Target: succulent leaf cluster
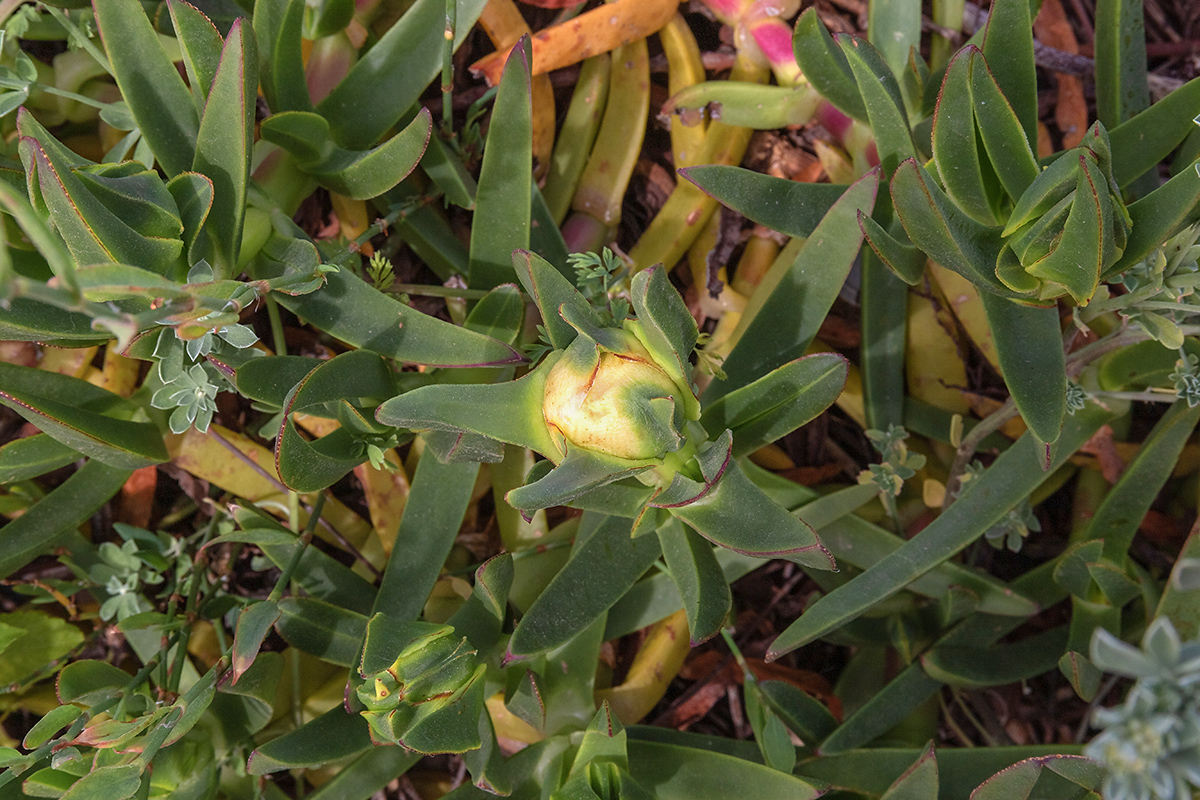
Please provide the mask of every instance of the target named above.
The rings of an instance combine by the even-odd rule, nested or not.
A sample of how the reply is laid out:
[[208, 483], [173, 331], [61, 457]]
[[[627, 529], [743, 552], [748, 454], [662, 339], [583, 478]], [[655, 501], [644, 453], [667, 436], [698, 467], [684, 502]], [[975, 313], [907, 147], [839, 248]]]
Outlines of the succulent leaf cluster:
[[1121, 705], [1095, 711], [1093, 725], [1105, 729], [1089, 743], [1084, 753], [1106, 765], [1108, 773], [1104, 783], [1104, 796], [1110, 800], [1188, 800], [1200, 786], [1200, 641], [1183, 642], [1169, 617], [1158, 617], [1143, 636], [1140, 650], [1123, 642], [1106, 631], [1098, 629], [1091, 643], [1091, 658], [1098, 668], [1136, 681]]

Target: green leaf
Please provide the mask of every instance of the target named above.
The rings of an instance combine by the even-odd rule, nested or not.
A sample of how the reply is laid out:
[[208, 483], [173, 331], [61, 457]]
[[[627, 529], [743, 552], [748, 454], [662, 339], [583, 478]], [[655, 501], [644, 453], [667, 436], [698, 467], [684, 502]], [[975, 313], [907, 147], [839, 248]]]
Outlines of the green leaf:
[[986, 185], [978, 146], [974, 110], [976, 102], [972, 90], [973, 74], [981, 60], [978, 49], [971, 47], [962, 50], [951, 60], [940, 90], [932, 128], [933, 158], [947, 195], [954, 201], [957, 207], [982, 224], [989, 226], [998, 224], [994, 206]]
[[1196, 130], [1192, 112], [1200, 105], [1200, 78], [1194, 78], [1148, 108], [1109, 130], [1109, 135], [1114, 157], [1112, 167], [1113, 177], [1119, 187], [1125, 188], [1141, 175], [1165, 159], [1191, 133]]
[[133, 469], [165, 461], [168, 457], [158, 429], [151, 423], [130, 421], [137, 412], [137, 406], [115, 394], [74, 377], [0, 362], [0, 401], [64, 445], [115, 467]]
[[0, 448], [0, 484], [12, 483], [37, 477], [64, 466], [82, 457], [79, 452], [45, 434], [41, 433], [12, 441]]
[[1183, 579], [1188, 572], [1194, 572], [1200, 557], [1200, 529], [1193, 528], [1180, 553], [1160, 599], [1155, 616], [1171, 619], [1182, 639], [1188, 640], [1195, 639], [1200, 632], [1200, 588]]
[[1200, 418], [1200, 407], [1190, 408], [1184, 402], [1176, 402], [1156, 424], [1118, 480], [1095, 511], [1083, 537], [1090, 540], [1103, 540], [1103, 556], [1117, 563], [1123, 563], [1138, 527], [1171, 474], [1186, 443]]
[[974, 541], [1024, 499], [1097, 430], [1109, 417], [1110, 413], [1091, 405], [1068, 419], [1048, 471], [1037, 469], [1044, 447], [1030, 434], [1024, 435], [997, 459], [961, 500], [948, 508], [931, 524], [885, 559], [816, 602], [771, 645], [767, 657], [772, 659], [827, 634], [898, 591]]
[[713, 490], [693, 503], [669, 510], [710, 541], [737, 552], [760, 557], [778, 557], [817, 569], [834, 569], [833, 558], [820, 542], [811, 527], [772, 501], [748, 479], [736, 461], [732, 461]]
[[137, 0], [113, 0], [96, 6], [96, 20], [115, 77], [123, 98], [135, 118], [145, 140], [150, 145], [156, 159], [170, 178], [192, 167], [199, 128], [199, 118], [189, 90], [162, 47], [145, 11]]
[[393, 552], [403, 553], [405, 557], [389, 559], [372, 611], [385, 614], [398, 621], [417, 619], [439, 575], [463, 521], [479, 469], [478, 464], [444, 464], [426, 454], [418, 463], [393, 547]]
[[733, 431], [735, 458], [751, 453], [763, 445], [777, 440], [814, 419], [834, 402], [844, 386], [848, 368], [846, 359], [836, 354], [814, 354], [787, 363], [757, 380], [725, 395], [705, 406], [700, 420], [711, 436], [716, 436], [726, 429]]
[[93, 169], [72, 154], [37, 123], [31, 114], [23, 111], [18, 117], [18, 129], [21, 135], [19, 149], [30, 180], [31, 195], [36, 192], [76, 261], [81, 264], [116, 262], [135, 264], [161, 274], [173, 266], [182, 252], [182, 224], [172, 197], [155, 172], [139, 169], [136, 162], [128, 162], [136, 172], [126, 167]]
[[837, 46], [814, 8], [809, 8], [798, 17], [795, 24], [793, 38], [793, 47], [795, 58], [803, 74], [821, 94], [842, 111], [864, 123], [868, 121], [867, 110], [858, 84], [842, 49]]
[[979, 223], [959, 210], [942, 191], [926, 170], [914, 160], [902, 162], [893, 176], [891, 183], [891, 195], [894, 207], [912, 243], [941, 265], [953, 270], [988, 292], [1010, 297], [1019, 296], [999, 281], [994, 271], [1001, 244], [999, 231]]
[[784, 724], [769, 705], [765, 704], [754, 676], [747, 671], [745, 675], [744, 690], [746, 713], [751, 725], [754, 736], [767, 766], [787, 774], [791, 773], [794, 768], [796, 760], [796, 749]]
[[868, 244], [878, 259], [895, 272], [902, 280], [910, 285], [918, 285], [923, 277], [927, 260], [926, 255], [908, 241], [907, 234], [897, 225], [895, 231], [886, 230], [870, 216], [860, 212], [858, 219], [860, 227]]
[[732, 598], [728, 583], [714, 554], [711, 544], [674, 518], [658, 527], [657, 533], [664, 560], [683, 601], [683, 607], [687, 615], [691, 643], [693, 647], [718, 634], [732, 608]]
[[939, 787], [937, 758], [932, 740], [909, 769], [896, 780], [883, 795], [881, 800], [937, 800]]
[[825, 705], [795, 686], [784, 681], [769, 681], [758, 683], [763, 698], [789, 729], [793, 731], [808, 746], [814, 745], [823, 739], [838, 726], [838, 721]]
[[93, 770], [72, 785], [68, 791], [61, 796], [61, 800], [124, 800], [134, 795], [141, 782], [142, 767], [137, 764], [104, 766]]
[[66, 480], [16, 519], [9, 522], [0, 530], [0, 573], [11, 575], [34, 559], [66, 540], [120, 489], [131, 474], [130, 470], [113, 467], [94, 459], [89, 461]]
[[871, 211], [875, 201], [879, 177], [878, 171], [873, 171], [850, 187], [826, 214], [791, 264], [777, 263], [764, 279], [748, 305], [743, 321], [750, 317], [737, 344], [724, 363], [727, 379], [713, 381], [703, 396], [706, 405], [731, 391], [746, 385], [788, 362], [804, 354], [841, 289], [861, 246], [862, 233], [857, 224], [858, 211]]
[[277, 604], [268, 600], [247, 605], [239, 615], [236, 627], [232, 651], [232, 683], [236, 684], [238, 680], [254, 662], [265, 639], [282, 613]]
[[308, 800], [350, 800], [354, 798], [366, 798], [375, 796], [416, 764], [424, 755], [397, 747], [372, 747], [342, 769], [330, 780], [306, 795]]
[[[300, 296], [278, 295], [279, 303], [318, 328], [349, 344], [399, 361], [440, 366], [497, 366], [521, 363], [526, 359], [510, 346], [421, 313], [378, 291], [357, 277], [344, 271], [328, 274], [325, 289]], [[259, 258], [249, 266], [256, 278], [275, 278], [284, 274], [284, 263]]]
[[513, 251], [528, 249], [530, 245], [532, 166], [532, 104], [530, 68], [531, 44], [526, 36], [511, 50], [503, 72], [491, 117], [480, 175], [471, 235], [469, 281], [472, 288], [489, 289], [512, 280]]
[[1060, 626], [1029, 637], [1015, 644], [977, 648], [957, 647], [945, 645], [938, 646], [921, 657], [922, 666], [931, 677], [949, 685], [978, 687], [999, 685], [1027, 680], [1054, 669], [1067, 643], [1068, 630], [1066, 626]]
[[254, 31], [260, 47], [259, 71], [262, 90], [269, 106], [276, 114], [289, 111], [311, 111], [312, 105], [305, 78], [302, 51], [302, 24], [306, 3], [301, 0], [257, 0], [254, 7], [253, 21]]
[[196, 102], [197, 110], [202, 112], [220, 65], [224, 41], [214, 25], [204, 14], [188, 3], [174, 2], [167, 4], [171, 20], [180, 49], [189, 84]]
[[[83, 713], [83, 709], [75, 705], [61, 705], [49, 711], [27, 732], [22, 742], [21, 746], [27, 750], [34, 750], [50, 740], [62, 729], [70, 725]], [[21, 629], [21, 636], [27, 632]]]
[[723, 204], [755, 222], [790, 236], [805, 237], [810, 235], [824, 216], [845, 191], [845, 186], [792, 181], [733, 166], [719, 165], [692, 166], [679, 170], [680, 174]]
[[1150, 106], [1143, 3], [1126, 0], [1097, 0], [1095, 21], [1095, 81], [1098, 119], [1108, 128], [1113, 128]]
[[[82, 632], [76, 627], [63, 620], [40, 610], [20, 610], [0, 615], [0, 624], [17, 630], [9, 633], [10, 645], [4, 649], [4, 657], [0, 665], [0, 686], [5, 686], [29, 679], [41, 670], [72, 651], [84, 641]], [[2, 530], [6, 533], [12, 522]]]
[[[679, 294], [671, 284], [666, 269], [656, 265], [641, 271], [632, 279], [630, 290], [630, 299], [638, 324], [632, 330], [677, 384], [688, 385], [691, 371], [689, 359], [698, 339], [698, 330], [695, 321]], [[684, 396], [681, 400], [686, 404], [691, 398]], [[684, 413], [690, 415], [691, 409], [686, 409]]]
[[247, 772], [252, 775], [263, 775], [288, 769], [312, 767], [358, 755], [373, 749], [366, 721], [358, 714], [349, 714], [339, 705], [291, 732], [270, 741], [254, 750], [247, 763]]
[[910, 52], [913, 48], [920, 49], [921, 16], [920, 3], [915, 0], [877, 0], [868, 7], [868, 39], [879, 51], [894, 74], [899, 77], [909, 65]]
[[596, 313], [574, 286], [560, 271], [539, 255], [523, 250], [512, 252], [512, 262], [517, 276], [526, 292], [532, 297], [539, 310], [551, 344], [556, 349], [565, 349], [577, 336], [577, 330], [566, 322], [560, 310], [569, 306], [571, 318], [584, 321], [595, 328], [602, 324]]
[[875, 136], [880, 165], [885, 176], [891, 175], [901, 160], [917, 157], [902, 96], [896, 79], [877, 49], [866, 40], [838, 33], [834, 38], [842, 49], [857, 83], [866, 107], [869, 123]]
[[432, 136], [421, 164], [423, 172], [440, 188], [449, 202], [467, 210], [474, 210], [476, 201], [477, 183], [459, 155], [441, 134]]
[[124, 671], [106, 662], [92, 659], [85, 659], [71, 662], [59, 673], [56, 686], [57, 695], [61, 703], [78, 703], [84, 705], [95, 705], [117, 695], [118, 691], [130, 683], [132, 676]]
[[1009, 196], [1016, 202], [1039, 174], [1038, 164], [1021, 123], [1012, 105], [1001, 91], [986, 62], [981, 58], [975, 58], [971, 69], [973, 106], [978, 131], [991, 166]]
[[1024, 420], [1039, 441], [1049, 443], [1057, 440], [1066, 415], [1066, 378], [1062, 336], [1056, 307], [1042, 308], [1022, 305], [986, 292], [980, 292], [1003, 377]]
[[1185, 168], [1157, 189], [1127, 206], [1132, 224], [1124, 252], [1102, 277], [1120, 273], [1144, 259], [1158, 247], [1200, 216], [1200, 161], [1189, 168]]
[[331, 663], [343, 666], [350, 666], [357, 663], [360, 646], [367, 622], [366, 616], [339, 607], [330, 603], [306, 597], [289, 597], [278, 602], [280, 616], [274, 627], [289, 644]]
[[1091, 702], [1095, 697], [1099, 689], [1102, 674], [1086, 656], [1076, 651], [1068, 651], [1061, 656], [1058, 662], [1060, 672], [1069, 680], [1077, 695], [1086, 702]]
[[884, 430], [893, 425], [902, 425], [905, 402], [905, 347], [908, 316], [907, 286], [869, 249], [861, 254], [861, 287], [860, 292], [862, 340], [860, 362], [866, 420], [869, 427]]
[[631, 775], [659, 800], [722, 800], [726, 798], [744, 796], [748, 786], [762, 796], [806, 800], [818, 797], [823, 792], [804, 779], [772, 769], [763, 765], [724, 754], [657, 742], [632, 739], [628, 742], [628, 755]]
[[1023, 760], [1001, 771], [981, 784], [971, 795], [971, 800], [1029, 800], [1045, 769], [1063, 777], [1076, 786], [1095, 791], [1099, 789], [1104, 776], [1104, 767], [1089, 759], [1078, 755], [1056, 754]]
[[558, 647], [595, 622], [625, 593], [659, 556], [661, 551], [656, 537], [630, 538], [630, 520], [611, 516], [583, 543], [577, 543], [570, 559], [528, 610], [515, 629], [505, 659], [524, 658]]
[[[417, 0], [354, 65], [347, 75], [317, 107], [317, 111], [330, 121], [336, 142], [347, 148], [360, 149], [373, 145], [416, 103], [427, 86], [440, 72], [445, 39], [440, 36], [429, 36], [429, 32], [444, 29], [445, 6], [443, 0]], [[484, 5], [483, 0], [464, 0], [457, 5], [457, 20], [454, 44], [456, 49], [471, 31]], [[388, 87], [388, 91], [380, 92], [382, 86]]]
[[236, 277], [241, 244], [254, 136], [255, 107], [258, 83], [256, 43], [250, 26], [239, 18], [230, 29], [200, 122], [191, 169], [209, 178], [213, 184], [213, 201], [204, 229], [209, 239], [212, 263], [219, 277]]
[[428, 109], [422, 109], [401, 131], [370, 150], [348, 150], [336, 146], [332, 140], [330, 126], [324, 118], [314, 113], [295, 111], [274, 115], [263, 122], [261, 128], [264, 138], [283, 147], [295, 158], [303, 170], [328, 189], [355, 199], [368, 199], [384, 194], [410, 174], [426, 151], [431, 131], [431, 117]]
[[[880, 690], [875, 693], [820, 743], [819, 751], [824, 756], [834, 756], [863, 746], [892, 729], [914, 713], [927, 701], [941, 690], [942, 684], [924, 671], [918, 662], [906, 667]], [[888, 778], [879, 789], [880, 793], [894, 779]]]
[[753, 81], [726, 80], [703, 81], [686, 87], [672, 96], [664, 106], [662, 114], [671, 115], [676, 121], [672, 124], [680, 124], [684, 112], [701, 113], [710, 108], [713, 118], [718, 117], [723, 124], [759, 130], [770, 130], [784, 127], [804, 125], [814, 119], [814, 113], [824, 101], [811, 85], [803, 82], [787, 86], [764, 85]]
[[1037, 142], [1037, 83], [1030, 3], [1025, 0], [1002, 0], [993, 7], [984, 36], [982, 50], [999, 89], [1007, 99], [1018, 119], [1028, 142]]

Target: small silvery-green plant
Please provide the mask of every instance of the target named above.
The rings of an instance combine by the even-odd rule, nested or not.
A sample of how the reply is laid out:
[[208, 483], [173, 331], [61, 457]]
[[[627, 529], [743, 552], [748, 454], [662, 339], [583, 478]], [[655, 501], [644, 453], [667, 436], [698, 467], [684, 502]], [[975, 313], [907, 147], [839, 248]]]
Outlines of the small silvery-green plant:
[[1104, 796], [1109, 800], [1188, 800], [1200, 786], [1200, 641], [1183, 642], [1169, 618], [1160, 616], [1146, 631], [1140, 651], [1101, 629], [1094, 634], [1091, 645], [1091, 660], [1101, 669], [1136, 681], [1121, 705], [1095, 711], [1094, 724], [1105, 730], [1088, 744], [1085, 754], [1103, 763], [1109, 771], [1104, 783]]

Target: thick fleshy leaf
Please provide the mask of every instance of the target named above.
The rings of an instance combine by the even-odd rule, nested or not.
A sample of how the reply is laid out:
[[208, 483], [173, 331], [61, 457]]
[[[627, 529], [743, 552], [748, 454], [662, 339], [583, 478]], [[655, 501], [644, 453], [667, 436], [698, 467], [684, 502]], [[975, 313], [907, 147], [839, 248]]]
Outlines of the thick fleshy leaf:
[[985, 184], [977, 139], [972, 82], [972, 73], [981, 59], [978, 50], [964, 47], [950, 62], [939, 93], [932, 130], [933, 158], [946, 193], [960, 209], [982, 224], [990, 226], [998, 223], [992, 201]]
[[135, 0], [115, 0], [95, 4], [96, 21], [121, 94], [156, 159], [170, 177], [192, 168], [199, 126], [199, 118], [189, 90], [160, 43], [143, 7]]
[[[300, 296], [277, 296], [280, 303], [318, 328], [345, 342], [403, 362], [447, 366], [497, 366], [524, 362], [524, 357], [510, 346], [419, 312], [382, 293], [354, 275], [342, 271], [329, 274], [323, 290]], [[256, 278], [274, 278], [283, 275], [285, 266], [282, 262], [258, 258], [249, 266]]]
[[339, 705], [297, 729], [272, 740], [254, 750], [247, 764], [247, 771], [252, 775], [262, 775], [287, 769], [316, 766], [349, 757], [372, 749], [367, 724], [360, 715], [348, 713]]
[[842, 50], [857, 82], [866, 108], [869, 122], [875, 136], [880, 165], [885, 176], [890, 175], [902, 160], [917, 156], [898, 83], [881, 54], [867, 40], [838, 33], [835, 39]]
[[865, 419], [870, 428], [886, 430], [893, 426], [903, 425], [906, 390], [905, 352], [908, 320], [908, 293], [906, 284], [876, 256], [872, 249], [861, 254], [861, 277], [860, 302], [862, 313], [860, 326], [862, 337], [860, 360]]
[[495, 440], [530, 448], [544, 454], [557, 454], [557, 447], [551, 438], [542, 414], [542, 402], [546, 378], [557, 357], [551, 355], [536, 369], [520, 379], [496, 384], [445, 384], [420, 387], [386, 401], [376, 410], [376, 418], [384, 424], [415, 430], [469, 431]]
[[232, 682], [236, 684], [238, 680], [253, 664], [265, 639], [280, 616], [280, 609], [275, 602], [269, 600], [248, 605], [239, 615], [235, 632], [232, 653]]
[[1105, 273], [1104, 277], [1121, 272], [1145, 258], [1156, 248], [1200, 216], [1200, 162], [1182, 170], [1157, 189], [1144, 197], [1128, 205], [1127, 209], [1132, 223], [1125, 249], [1121, 256]]
[[803, 74], [824, 97], [848, 115], [865, 123], [868, 119], [867, 110], [857, 82], [843, 51], [834, 41], [814, 8], [809, 8], [798, 17], [794, 28], [793, 47], [795, 58]]
[[666, 269], [656, 266], [639, 272], [633, 279], [630, 291], [631, 302], [639, 324], [634, 330], [658, 362], [676, 382], [687, 385], [690, 372], [689, 359], [698, 339], [698, 330], [694, 319], [678, 293], [671, 284]]
[[837, 727], [838, 721], [825, 705], [792, 684], [784, 681], [767, 680], [759, 684], [763, 698], [779, 716], [786, 726], [810, 746], [818, 743]]
[[1027, 680], [1054, 669], [1067, 643], [1068, 630], [1066, 626], [1061, 626], [1027, 638], [1015, 644], [975, 648], [944, 646], [936, 647], [921, 657], [921, 665], [930, 676], [948, 685], [981, 687], [1012, 683]]
[[982, 46], [983, 53], [999, 87], [1013, 109], [1029, 142], [1037, 142], [1037, 82], [1034, 53], [1030, 4], [1024, 0], [1003, 0], [994, 5], [989, 19]]
[[1193, 79], [1135, 116], [1108, 130], [1114, 156], [1112, 168], [1114, 181], [1123, 189], [1138, 177], [1162, 161], [1191, 133], [1196, 130], [1193, 111], [1200, 105], [1200, 79]]
[[659, 556], [661, 551], [656, 537], [645, 536], [634, 539], [630, 537], [631, 520], [611, 516], [585, 542], [577, 543], [570, 559], [528, 610], [515, 629], [509, 645], [507, 658], [524, 658], [558, 647], [595, 622], [625, 593]]
[[[156, 173], [144, 170], [134, 173], [124, 167], [120, 172], [102, 167], [103, 172], [91, 171], [35, 121], [31, 114], [23, 111], [19, 116], [20, 150], [29, 178], [31, 191], [36, 191], [75, 260], [81, 264], [116, 262], [134, 264], [161, 274], [174, 265], [181, 253], [183, 227], [172, 197]], [[142, 223], [141, 229], [133, 227], [128, 220]]]
[[714, 543], [740, 553], [762, 557], [779, 557], [818, 569], [834, 569], [834, 559], [821, 544], [810, 526], [770, 500], [763, 491], [750, 481], [737, 463], [733, 461], [713, 490], [698, 500], [685, 506], [670, 509], [672, 513]]
[[1000, 456], [968, 492], [972, 500], [956, 502], [931, 524], [889, 556], [857, 577], [818, 600], [771, 645], [767, 658], [775, 658], [834, 630], [896, 592], [976, 540], [1043, 482], [1050, 473], [1099, 429], [1112, 416], [1110, 412], [1091, 405], [1068, 419], [1047, 472], [1030, 467], [1042, 461], [1044, 446], [1028, 433]]
[[1171, 474], [1187, 441], [1200, 418], [1200, 407], [1192, 408], [1181, 402], [1176, 402], [1156, 424], [1139, 449], [1137, 455], [1126, 467], [1119, 480], [1106, 495], [1092, 517], [1084, 535], [1088, 540], [1103, 540], [1103, 556], [1122, 564], [1138, 527]]
[[572, 284], [559, 270], [537, 254], [523, 250], [512, 252], [512, 260], [516, 274], [526, 292], [532, 297], [540, 312], [551, 344], [557, 349], [565, 349], [577, 336], [577, 330], [564, 320], [560, 312], [563, 306], [570, 306], [573, 318], [587, 321], [592, 326], [599, 327], [601, 323], [596, 313]]
[[910, 64], [910, 51], [915, 47], [919, 52], [921, 28], [919, 2], [915, 0], [892, 0], [871, 5], [868, 10], [868, 39], [880, 52], [893, 74], [900, 76]]
[[814, 419], [835, 401], [845, 384], [848, 367], [845, 358], [835, 354], [815, 354], [789, 362], [759, 379], [706, 405], [700, 420], [710, 435], [716, 436], [725, 429], [732, 429], [734, 441], [734, 457], [740, 457], [780, 438]]
[[289, 644], [331, 663], [350, 667], [357, 662], [367, 621], [365, 616], [339, 607], [330, 603], [306, 597], [289, 597], [279, 602], [280, 617], [275, 624], [276, 629]]
[[714, 80], [691, 85], [673, 95], [663, 107], [662, 114], [669, 115], [678, 120], [685, 113], [701, 113], [711, 108], [710, 114], [726, 125], [761, 130], [803, 125], [811, 121], [823, 98], [806, 82], [790, 86], [763, 85], [752, 81]]
[[134, 795], [141, 781], [142, 766], [137, 764], [103, 766], [94, 769], [74, 783], [61, 797], [67, 800], [124, 800]]
[[509, 492], [505, 498], [508, 503], [530, 517], [533, 511], [558, 505], [564, 505], [590, 491], [649, 468], [652, 464], [648, 462], [635, 462], [568, 445], [566, 456], [560, 464], [547, 472], [541, 472], [535, 479], [532, 473], [527, 484]]
[[219, 277], [236, 277], [243, 227], [254, 137], [255, 106], [258, 83], [258, 59], [253, 30], [239, 18], [230, 30], [207, 98], [196, 139], [196, 150], [190, 169], [212, 180], [214, 191], [212, 205], [204, 229], [209, 241], [208, 248], [212, 255], [211, 261]]
[[1145, 42], [1145, 25], [1143, 3], [1126, 0], [1102, 0], [1097, 3], [1095, 21], [1095, 74], [1097, 117], [1108, 127], [1114, 127], [1151, 105], [1147, 73], [1147, 56]]
[[[443, 0], [417, 0], [354, 65], [347, 75], [317, 107], [318, 112], [329, 120], [339, 145], [353, 149], [363, 149], [374, 145], [417, 101], [428, 85], [440, 72], [445, 39], [441, 36], [430, 36], [429, 32], [444, 29], [445, 6]], [[481, 0], [465, 0], [458, 4], [454, 46], [458, 47], [472, 30], [485, 3]], [[380, 86], [388, 86], [388, 91], [380, 92]]]
[[312, 105], [305, 79], [302, 52], [302, 24], [306, 4], [300, 0], [257, 0], [254, 7], [253, 22], [255, 34], [260, 47], [259, 70], [263, 94], [272, 110], [276, 113], [290, 111], [310, 111]]
[[994, 270], [1001, 244], [998, 232], [972, 219], [959, 210], [941, 190], [926, 170], [913, 159], [901, 164], [892, 178], [891, 195], [895, 209], [912, 243], [940, 264], [958, 273], [986, 291], [1010, 297], [1019, 296], [999, 281]]
[[785, 797], [791, 800], [812, 800], [822, 794], [822, 790], [802, 778], [773, 769], [757, 763], [721, 753], [658, 742], [630, 739], [627, 748], [631, 774], [658, 800], [717, 800], [745, 795], [748, 786], [764, 797]]
[[846, 190], [845, 186], [792, 181], [733, 166], [721, 165], [702, 165], [679, 170], [680, 174], [726, 206], [740, 213], [753, 221], [790, 236], [808, 237], [823, 217]]
[[1065, 358], [1056, 307], [1043, 308], [1022, 305], [986, 292], [980, 292], [1003, 376], [1021, 415], [1030, 429], [1041, 442], [1052, 443], [1058, 438], [1066, 413], [1066, 389]]
[[[869, 215], [860, 212], [858, 220], [866, 241], [878, 259], [891, 269], [903, 280], [910, 285], [918, 285], [924, 274], [927, 257], [924, 253], [907, 241], [907, 235], [898, 224], [894, 236], [892, 231], [885, 229]], [[903, 241], [896, 237], [903, 236]]]
[[850, 187], [830, 209], [805, 243], [793, 263], [780, 265], [766, 276], [747, 308], [743, 320], [750, 318], [737, 344], [724, 363], [726, 378], [714, 380], [704, 395], [706, 405], [804, 354], [840, 290], [861, 246], [862, 234], [857, 221], [859, 211], [869, 212], [874, 205], [879, 178], [879, 171], [873, 171]]
[[476, 196], [476, 203], [471, 235], [469, 281], [472, 288], [488, 289], [513, 280], [513, 252], [530, 247], [532, 172], [532, 102], [530, 69], [531, 45], [526, 36], [510, 52], [497, 93], [488, 133]]
[[1039, 168], [1030, 144], [1011, 104], [1003, 94], [982, 57], [977, 55], [972, 60], [971, 87], [977, 128], [992, 168], [1006, 191], [1015, 202], [1039, 174]]
[[167, 5], [177, 41], [179, 45], [190, 88], [196, 101], [198, 111], [203, 112], [204, 103], [219, 69], [224, 43], [220, 33], [206, 16], [189, 3], [178, 0], [171, 0]]
[[658, 528], [657, 533], [664, 559], [682, 599], [687, 618], [692, 647], [718, 634], [730, 611], [732, 599], [728, 584], [713, 551], [712, 545], [677, 520], [673, 519]]
[[34, 435], [14, 440], [0, 447], [0, 484], [6, 484], [38, 477], [68, 464], [82, 457], [78, 451], [45, 434]]
[[894, 782], [880, 800], [937, 800], [939, 787], [937, 760], [933, 742], [930, 742], [910, 768]]
[[414, 619], [420, 614], [439, 575], [463, 521], [479, 469], [477, 464], [443, 464], [436, 459], [426, 456], [419, 461], [393, 546], [393, 552], [404, 553], [404, 558], [389, 558], [372, 611], [386, 614], [396, 621]]
[[1106, 771], [1100, 764], [1080, 755], [1056, 754], [1023, 760], [999, 772], [980, 785], [971, 795], [971, 800], [1029, 800], [1044, 770], [1049, 770], [1083, 789], [1095, 791], [1099, 790]]
[[117, 468], [132, 469], [166, 461], [168, 456], [159, 430], [152, 423], [131, 421], [138, 409], [133, 403], [80, 379], [43, 370], [0, 363], [0, 401], [64, 445]]

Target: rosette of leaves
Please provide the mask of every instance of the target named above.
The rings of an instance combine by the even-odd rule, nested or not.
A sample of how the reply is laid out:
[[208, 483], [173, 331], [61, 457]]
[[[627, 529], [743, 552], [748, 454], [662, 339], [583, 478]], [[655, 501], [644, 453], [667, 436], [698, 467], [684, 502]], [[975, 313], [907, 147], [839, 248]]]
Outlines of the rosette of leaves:
[[1091, 642], [1091, 659], [1101, 669], [1136, 681], [1121, 705], [1095, 711], [1093, 725], [1104, 729], [1087, 747], [1084, 753], [1105, 765], [1108, 771], [1103, 787], [1104, 797], [1117, 800], [1187, 800], [1200, 788], [1200, 641], [1182, 642], [1169, 617], [1158, 617], [1145, 632], [1140, 650], [1099, 629]]
[[[673, 516], [712, 542], [742, 553], [782, 557], [816, 568], [833, 568], [832, 559], [808, 525], [779, 506], [749, 480], [738, 465], [737, 433], [744, 430], [751, 442], [767, 428], [780, 436], [812, 418], [831, 403], [845, 381], [845, 364], [838, 356], [815, 356], [790, 363], [703, 410], [690, 381], [688, 360], [698, 338], [696, 325], [662, 268], [649, 269], [633, 277], [628, 298], [636, 318], [605, 320], [558, 270], [537, 255], [519, 250], [512, 256], [519, 278], [540, 309], [551, 350], [533, 371], [516, 381], [487, 385], [421, 387], [384, 402], [375, 415], [381, 423], [417, 430], [467, 433], [529, 448], [545, 457], [529, 473], [526, 484], [507, 493], [507, 502], [527, 514], [538, 509], [568, 504], [614, 508], [626, 503], [635, 519], [634, 537], [653, 531]], [[755, 414], [745, 414], [752, 396], [764, 401]], [[736, 421], [738, 430], [720, 424], [725, 420]]]
[[381, 613], [374, 616], [368, 624], [359, 673], [364, 682], [357, 688], [357, 697], [366, 708], [360, 713], [368, 721], [372, 740], [379, 744], [394, 744], [425, 754], [466, 752], [480, 747], [479, 719], [484, 710], [484, 674], [486, 670], [465, 638], [457, 638], [453, 626], [417, 621], [397, 623]]

